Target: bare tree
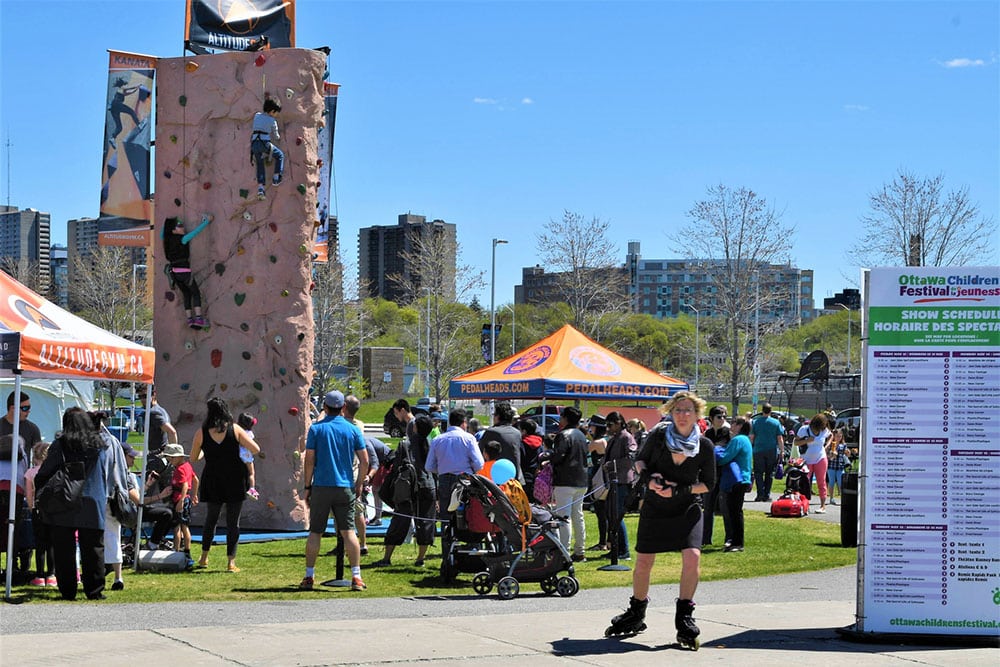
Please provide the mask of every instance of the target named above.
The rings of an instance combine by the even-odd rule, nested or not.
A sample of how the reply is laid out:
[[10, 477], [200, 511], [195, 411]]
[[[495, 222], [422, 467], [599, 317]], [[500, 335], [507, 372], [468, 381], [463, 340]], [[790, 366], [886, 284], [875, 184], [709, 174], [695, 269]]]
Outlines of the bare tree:
[[344, 273], [338, 250], [332, 247], [328, 262], [314, 264], [312, 273], [314, 286], [312, 291], [314, 331], [313, 368], [313, 386], [315, 391], [322, 395], [332, 387], [335, 366], [346, 363], [346, 306], [344, 298]]
[[151, 307], [146, 301], [147, 292], [145, 278], [137, 275], [135, 291], [132, 287], [133, 264], [129, 248], [118, 246], [97, 246], [90, 255], [74, 257], [73, 279], [69, 287], [70, 302], [79, 315], [94, 324], [121, 337], [131, 338], [133, 334], [133, 316], [136, 330], [146, 330], [150, 328], [151, 318]]
[[689, 224], [671, 238], [678, 252], [702, 263], [712, 283], [711, 293], [690, 295], [686, 302], [696, 307], [710, 306], [726, 322], [724, 348], [729, 364], [730, 385], [733, 414], [737, 414], [741, 388], [748, 377], [752, 377], [758, 347], [757, 338], [771, 327], [766, 316], [758, 327], [758, 314], [767, 311], [769, 305], [788, 296], [772, 285], [762, 284], [767, 269], [782, 259], [787, 247], [787, 240], [794, 230], [781, 224], [781, 217], [760, 195], [745, 187], [734, 189], [721, 184], [708, 189], [707, 198], [696, 203], [688, 213]]
[[628, 276], [624, 267], [617, 263], [618, 249], [610, 229], [610, 221], [594, 217], [587, 221], [583, 215], [566, 210], [560, 220], [550, 220], [536, 237], [537, 251], [546, 268], [555, 271], [555, 293], [570, 306], [574, 326], [593, 338], [600, 339], [618, 319], [605, 317], [608, 313], [623, 313], [629, 311], [628, 292]]
[[[484, 272], [465, 265], [459, 265], [460, 245], [450, 243], [445, 234], [432, 232], [413, 236], [411, 250], [402, 253], [405, 262], [410, 268], [408, 276], [394, 274], [387, 277], [403, 289], [413, 307], [420, 308], [424, 318], [421, 329], [413, 328], [414, 346], [420, 346], [429, 371], [429, 384], [436, 397], [440, 397], [446, 381], [453, 376], [476, 367], [476, 355], [479, 350], [479, 328], [475, 311], [462, 303], [471, 293], [485, 286]], [[426, 334], [429, 326], [429, 340]]]
[[25, 286], [43, 296], [47, 296], [46, 292], [50, 289], [51, 283], [47, 276], [42, 275], [39, 263], [28, 259], [24, 257], [18, 258], [11, 256], [2, 256], [0, 260], [0, 270], [6, 273]]
[[920, 266], [945, 266], [964, 265], [974, 261], [987, 264], [996, 262], [996, 247], [983, 242], [997, 231], [993, 219], [980, 216], [978, 205], [971, 203], [967, 187], [944, 193], [943, 175], [923, 179], [900, 168], [893, 180], [870, 195], [870, 212], [862, 218], [865, 233], [852, 249], [855, 261], [862, 266], [891, 265]]

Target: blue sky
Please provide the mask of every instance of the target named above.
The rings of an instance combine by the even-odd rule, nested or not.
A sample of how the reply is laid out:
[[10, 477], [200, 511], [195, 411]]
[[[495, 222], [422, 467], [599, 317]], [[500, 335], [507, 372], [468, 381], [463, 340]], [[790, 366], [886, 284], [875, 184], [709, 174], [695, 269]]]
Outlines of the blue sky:
[[[345, 2], [298, 0], [297, 46], [331, 46], [331, 80], [342, 83], [335, 140], [337, 210], [347, 259], [355, 264], [358, 228], [395, 222], [406, 211], [457, 223], [464, 263], [489, 271], [491, 237], [512, 241], [497, 248], [497, 304], [511, 302], [522, 267], [536, 264], [536, 233], [565, 210], [610, 220], [623, 259], [627, 241], [640, 239], [644, 258], [679, 257], [668, 238], [686, 221], [685, 213], [715, 184], [750, 187], [768, 200], [797, 231], [789, 241], [788, 260], [815, 271], [816, 302], [856, 282], [858, 273], [847, 251], [859, 233], [869, 194], [903, 168], [921, 175], [945, 174], [946, 187], [967, 187], [985, 215], [1000, 221], [1000, 2], [920, 2], [593, 2]], [[182, 56], [184, 1], [81, 2], [0, 0], [0, 126], [5, 146], [0, 166], [0, 202], [52, 212], [54, 242], [65, 242], [65, 220], [98, 214], [108, 48], [166, 57]], [[488, 287], [479, 297], [488, 306]]]

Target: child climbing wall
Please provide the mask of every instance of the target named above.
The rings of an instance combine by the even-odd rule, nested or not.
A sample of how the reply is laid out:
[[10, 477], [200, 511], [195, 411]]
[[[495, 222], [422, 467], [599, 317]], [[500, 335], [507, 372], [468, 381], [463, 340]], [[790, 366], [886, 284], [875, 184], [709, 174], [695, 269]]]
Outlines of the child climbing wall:
[[[181, 443], [188, 442], [204, 417], [204, 403], [212, 396], [222, 396], [235, 414], [246, 411], [261, 416], [254, 434], [269, 455], [255, 464], [256, 487], [261, 501], [244, 505], [241, 524], [245, 528], [294, 529], [305, 524], [304, 504], [299, 496], [300, 459], [293, 455], [306, 432], [308, 390], [312, 377], [313, 330], [310, 292], [311, 251], [317, 215], [317, 131], [323, 120], [322, 80], [325, 69], [325, 54], [306, 49], [281, 49], [256, 53], [232, 53], [158, 60], [157, 77], [156, 225], [173, 218], [191, 223], [206, 216], [215, 221], [203, 228], [190, 255], [191, 278], [200, 288], [202, 305], [211, 327], [193, 331], [179, 314], [184, 291], [173, 288], [162, 268], [166, 265], [162, 242], [154, 245], [154, 340], [157, 353], [157, 385], [159, 400], [175, 417]], [[284, 184], [260, 201], [255, 194], [256, 166], [250, 163], [247, 147], [254, 116], [269, 98], [280, 101], [281, 112], [276, 118], [284, 150]], [[196, 512], [192, 524], [200, 525], [200, 512]]]

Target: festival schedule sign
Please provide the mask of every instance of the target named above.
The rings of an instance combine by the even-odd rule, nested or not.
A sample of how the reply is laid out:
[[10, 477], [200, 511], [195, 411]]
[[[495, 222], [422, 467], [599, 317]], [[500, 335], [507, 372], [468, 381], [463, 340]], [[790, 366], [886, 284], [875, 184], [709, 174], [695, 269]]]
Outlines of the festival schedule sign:
[[861, 531], [862, 592], [859, 596], [859, 628], [864, 632], [996, 636], [1000, 623], [1000, 448], [997, 423], [1000, 412], [1000, 267], [899, 267], [871, 269], [866, 286], [867, 333], [862, 461]]

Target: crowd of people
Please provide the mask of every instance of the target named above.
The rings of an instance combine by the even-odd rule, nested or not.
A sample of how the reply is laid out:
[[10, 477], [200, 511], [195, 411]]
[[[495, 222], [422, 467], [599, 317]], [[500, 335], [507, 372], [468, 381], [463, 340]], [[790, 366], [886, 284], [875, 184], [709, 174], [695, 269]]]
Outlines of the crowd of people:
[[[738, 415], [730, 419], [725, 406], [715, 405], [705, 418], [705, 402], [693, 392], [679, 392], [661, 406], [661, 420], [652, 427], [615, 411], [585, 419], [577, 407], [560, 408], [557, 432], [544, 436], [535, 421], [521, 417], [509, 402], [496, 403], [493, 423], [486, 428], [460, 408], [444, 413], [439, 405], [417, 415], [404, 398], [393, 403], [392, 414], [406, 428], [396, 450], [365, 434], [357, 415], [361, 400], [336, 390], [327, 393], [306, 437], [301, 478], [310, 521], [301, 590], [314, 588], [320, 542], [332, 515], [350, 565], [352, 590], [365, 590], [360, 558], [367, 555], [366, 526], [382, 524], [381, 498], [394, 506], [381, 555], [370, 567], [389, 567], [397, 548], [412, 535], [417, 545], [416, 566], [423, 566], [441, 520], [446, 518], [454, 487], [462, 474], [486, 474], [498, 460], [510, 461], [512, 481], [532, 503], [548, 508], [560, 520], [558, 537], [575, 562], [583, 562], [596, 551], [615, 562], [635, 558], [632, 600], [613, 628], [641, 625], [656, 553], [679, 550], [682, 562], [676, 623], [697, 636], [691, 620], [702, 549], [712, 545], [716, 512], [723, 517], [725, 553], [740, 552], [746, 548], [743, 508], [747, 493], [755, 489], [754, 502], [770, 502], [775, 471], [798, 451], [817, 484], [822, 514], [850, 465], [852, 455], [840, 429], [831, 429], [827, 414], [820, 413], [800, 425], [777, 418], [767, 403], [758, 417]], [[17, 520], [30, 520], [36, 559], [31, 585], [57, 587], [64, 598], [75, 599], [79, 583], [88, 599], [103, 599], [107, 573], [114, 573], [111, 590], [124, 589], [122, 529], [107, 500], [118, 491], [143, 510], [143, 518], [153, 526], [145, 548], [183, 552], [189, 567], [207, 567], [219, 520], [225, 510], [227, 570], [235, 573], [243, 502], [257, 499], [254, 458], [263, 456], [251, 430], [258, 420], [245, 412], [234, 418], [223, 398], [209, 399], [201, 427], [193, 436], [189, 455], [177, 441], [177, 433], [152, 388], [147, 475], [141, 482], [131, 470], [141, 453], [114, 438], [106, 426], [107, 415], [71, 408], [64, 413], [61, 433], [51, 444], [43, 443], [38, 428], [29, 420], [30, 396], [8, 396], [6, 417], [0, 421], [0, 450], [15, 418], [20, 420], [18, 469], [10, 471], [9, 456], [0, 462], [0, 491], [6, 505], [11, 478], [17, 481]], [[71, 512], [44, 514], [35, 504], [35, 494], [66, 462], [81, 461], [86, 471], [82, 506]], [[198, 562], [191, 557], [191, 509], [201, 503], [206, 507]], [[381, 489], [387, 473], [402, 462], [412, 471], [403, 492]], [[598, 541], [588, 548], [584, 513], [588, 507], [597, 515]], [[638, 528], [630, 540], [625, 514], [639, 509]], [[377, 498], [375, 516], [366, 520], [369, 498]], [[191, 465], [204, 459], [200, 477]]]

